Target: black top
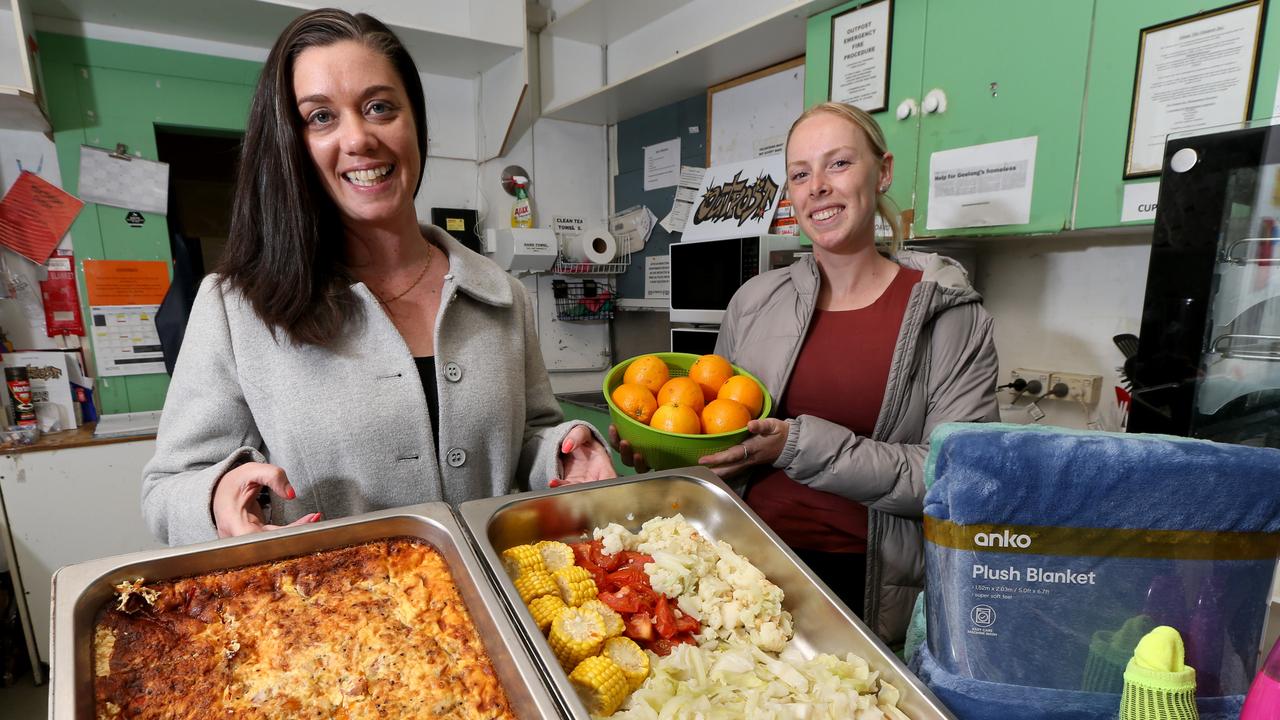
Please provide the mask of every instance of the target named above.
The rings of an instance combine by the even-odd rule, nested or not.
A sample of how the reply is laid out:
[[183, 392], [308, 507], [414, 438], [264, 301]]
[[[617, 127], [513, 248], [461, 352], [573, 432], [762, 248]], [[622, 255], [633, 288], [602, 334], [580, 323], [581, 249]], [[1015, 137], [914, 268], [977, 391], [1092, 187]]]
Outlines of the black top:
[[438, 398], [435, 369], [435, 356], [426, 357], [415, 357], [415, 362], [423, 387], [427, 402], [430, 417], [432, 434], [437, 446], [439, 442], [438, 428], [439, 424]]

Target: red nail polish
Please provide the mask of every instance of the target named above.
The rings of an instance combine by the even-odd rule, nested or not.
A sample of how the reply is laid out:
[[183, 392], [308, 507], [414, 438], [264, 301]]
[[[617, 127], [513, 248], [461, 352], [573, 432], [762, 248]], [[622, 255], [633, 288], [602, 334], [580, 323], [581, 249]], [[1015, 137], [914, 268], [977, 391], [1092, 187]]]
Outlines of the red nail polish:
[[562, 445], [561, 454], [568, 454], [573, 451], [575, 446], [572, 440], [566, 439]]
[[287, 499], [291, 500], [295, 499], [296, 495], [295, 491], [290, 485], [287, 489]]

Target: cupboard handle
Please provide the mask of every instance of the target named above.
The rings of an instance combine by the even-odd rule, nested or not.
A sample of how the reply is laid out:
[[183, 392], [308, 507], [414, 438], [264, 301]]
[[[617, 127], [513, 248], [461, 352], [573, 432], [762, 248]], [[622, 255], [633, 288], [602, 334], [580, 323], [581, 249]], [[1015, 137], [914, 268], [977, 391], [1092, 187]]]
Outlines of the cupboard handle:
[[921, 105], [922, 109], [925, 114], [943, 114], [946, 110], [946, 96], [942, 89], [935, 88], [931, 90], [925, 95]]
[[914, 98], [907, 98], [900, 103], [896, 110], [896, 116], [899, 121], [904, 121], [915, 115], [919, 112], [919, 106], [917, 102]]

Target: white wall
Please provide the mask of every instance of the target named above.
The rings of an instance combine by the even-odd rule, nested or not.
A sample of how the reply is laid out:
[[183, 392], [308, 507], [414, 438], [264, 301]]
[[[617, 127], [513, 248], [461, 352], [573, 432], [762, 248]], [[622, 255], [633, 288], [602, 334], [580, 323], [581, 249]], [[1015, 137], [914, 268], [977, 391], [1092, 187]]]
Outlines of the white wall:
[[[1111, 339], [1115, 334], [1139, 332], [1152, 233], [1147, 229], [1130, 234], [1088, 238], [1043, 236], [990, 240], [978, 245], [976, 287], [983, 294], [986, 309], [994, 316], [1000, 365], [1000, 385], [1009, 382], [1009, 371], [1016, 368], [1103, 375], [1101, 402], [1115, 404], [1114, 387], [1120, 384], [1117, 370], [1124, 358]], [[1041, 423], [1080, 428], [1086, 427], [1089, 419], [1078, 403], [1046, 399], [1038, 404], [1048, 415]], [[1012, 393], [1001, 391], [1002, 417], [1007, 422], [1025, 423], [1032, 421], [1025, 411], [1028, 400], [1022, 397], [1014, 408], [1007, 408]]]
[[[514, 140], [507, 155], [482, 164], [479, 173], [479, 222], [483, 228], [510, 227], [510, 212], [513, 199], [500, 188], [501, 173], [509, 165], [520, 165], [532, 175], [531, 198], [537, 227], [549, 227], [551, 216], [559, 214], [581, 215], [589, 221], [606, 219], [608, 204], [607, 143], [605, 127], [548, 119], [537, 119], [525, 134]], [[556, 320], [547, 275], [524, 279], [526, 286], [537, 300], [538, 329], [545, 362], [550, 370], [553, 389], [557, 392], [598, 391], [603, 380], [604, 369], [577, 370], [584, 367], [608, 365], [609, 338], [607, 324], [600, 322], [561, 322]]]

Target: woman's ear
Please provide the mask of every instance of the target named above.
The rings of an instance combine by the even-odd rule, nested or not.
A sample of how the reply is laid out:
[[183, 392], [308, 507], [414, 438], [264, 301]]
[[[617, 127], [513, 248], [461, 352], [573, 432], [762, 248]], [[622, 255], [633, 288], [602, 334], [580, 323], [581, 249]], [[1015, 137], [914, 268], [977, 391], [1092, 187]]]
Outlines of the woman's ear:
[[881, 159], [880, 165], [880, 169], [877, 188], [880, 193], [885, 193], [893, 181], [894, 157], [891, 152], [886, 152]]

